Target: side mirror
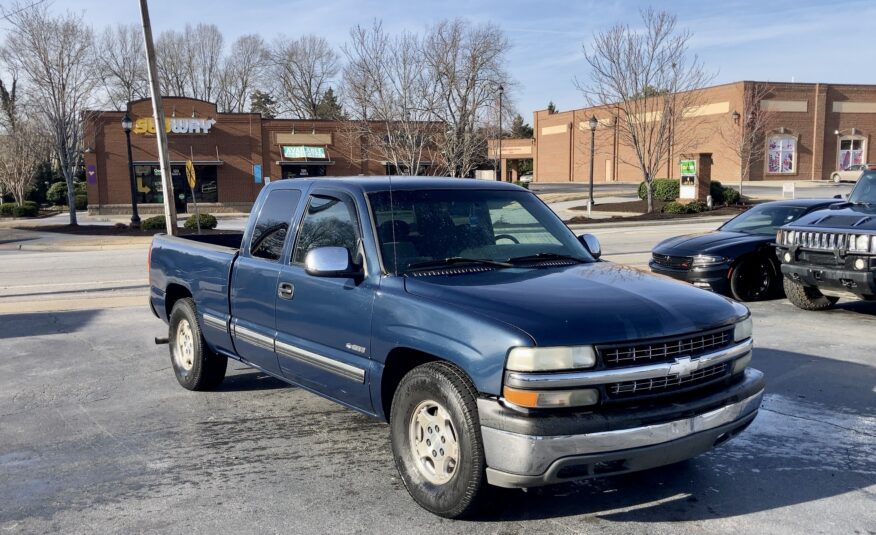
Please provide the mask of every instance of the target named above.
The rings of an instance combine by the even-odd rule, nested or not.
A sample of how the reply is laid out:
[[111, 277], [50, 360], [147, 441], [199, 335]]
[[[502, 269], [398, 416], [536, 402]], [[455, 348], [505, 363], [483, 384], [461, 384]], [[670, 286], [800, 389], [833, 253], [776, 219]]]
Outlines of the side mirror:
[[843, 196], [840, 194], [838, 194], [833, 196], [834, 199], [843, 199]]
[[361, 268], [353, 264], [349, 251], [343, 247], [328, 246], [326, 247], [320, 247], [310, 250], [305, 257], [305, 270], [310, 275], [320, 277], [347, 278], [359, 278], [362, 274]]
[[579, 236], [578, 239], [582, 244], [595, 259], [598, 259], [601, 255], [601, 246], [598, 239], [592, 234], [587, 233]]

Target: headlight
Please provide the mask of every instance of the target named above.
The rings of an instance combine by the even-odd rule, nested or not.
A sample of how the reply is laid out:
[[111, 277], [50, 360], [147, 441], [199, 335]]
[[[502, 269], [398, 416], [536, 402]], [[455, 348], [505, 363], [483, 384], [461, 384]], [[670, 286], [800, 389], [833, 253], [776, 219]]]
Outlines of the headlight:
[[727, 262], [726, 258], [721, 256], [705, 255], [697, 255], [693, 257], [692, 266], [711, 266], [721, 264]]
[[850, 250], [860, 252], [868, 252], [870, 249], [870, 235], [850, 235], [849, 246]]
[[567, 347], [518, 347], [511, 349], [508, 356], [506, 368], [511, 371], [530, 372], [550, 371], [580, 368], [592, 368], [596, 362], [595, 351], [592, 346], [569, 346]]
[[739, 342], [752, 337], [753, 323], [751, 317], [749, 317], [740, 322], [735, 325], [734, 332], [734, 341]]

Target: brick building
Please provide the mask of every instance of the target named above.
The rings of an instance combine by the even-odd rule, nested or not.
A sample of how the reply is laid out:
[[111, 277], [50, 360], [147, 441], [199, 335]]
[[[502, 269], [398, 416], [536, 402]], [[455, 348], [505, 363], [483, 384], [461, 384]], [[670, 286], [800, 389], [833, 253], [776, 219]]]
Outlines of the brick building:
[[[383, 162], [355, 157], [361, 154], [361, 147], [351, 147], [338, 122], [321, 120], [266, 119], [255, 113], [218, 113], [214, 103], [188, 98], [166, 97], [162, 100], [168, 127], [169, 158], [171, 163], [178, 212], [192, 211], [192, 193], [185, 181], [185, 162], [189, 159], [193, 160], [198, 180], [194, 193], [203, 212], [248, 211], [266, 181], [309, 176], [382, 175], [393, 171]], [[85, 158], [89, 212], [102, 214], [131, 213], [131, 199], [126, 139], [121, 124], [125, 111], [91, 112], [85, 124]], [[127, 111], [134, 124], [131, 134], [132, 151], [139, 209], [144, 214], [161, 213], [163, 198], [151, 99], [130, 102]]]
[[[791, 83], [773, 83], [743, 81], [706, 88], [703, 92], [702, 104], [685, 113], [696, 126], [691, 138], [697, 142], [687, 144], [683, 150], [670, 150], [659, 177], [678, 178], [678, 159], [691, 154], [711, 154], [711, 177], [717, 180], [738, 181], [742, 171], [740, 159], [732, 150], [721, 131], [729, 132], [748, 116], [746, 92], [755, 91], [756, 86], [766, 87], [766, 95], [759, 105], [768, 112], [768, 125], [762, 147], [755, 150], [748, 174], [749, 180], [828, 180], [834, 171], [855, 163], [876, 162], [876, 151], [871, 146], [871, 138], [876, 132], [876, 85], [859, 85]], [[535, 111], [533, 119], [534, 138], [530, 140], [503, 140], [502, 156], [503, 176], [514, 179], [514, 160], [532, 158], [534, 180], [541, 182], [585, 182], [589, 180], [590, 130], [586, 122], [595, 115], [599, 122], [595, 134], [594, 182], [638, 182], [643, 179], [631, 147], [625, 144], [618, 132], [614, 115], [610, 107], [580, 109], [551, 114], [546, 110]], [[531, 155], [523, 156], [520, 146], [531, 144]], [[495, 156], [495, 144], [491, 142], [491, 155]]]

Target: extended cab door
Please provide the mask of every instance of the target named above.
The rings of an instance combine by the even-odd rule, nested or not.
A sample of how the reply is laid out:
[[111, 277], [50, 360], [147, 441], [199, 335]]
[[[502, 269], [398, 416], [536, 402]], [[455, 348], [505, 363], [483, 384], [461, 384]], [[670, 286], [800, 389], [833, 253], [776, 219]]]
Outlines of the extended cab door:
[[334, 246], [347, 248], [354, 262], [362, 266], [363, 258], [361, 242], [362, 228], [353, 199], [344, 193], [315, 190], [308, 197], [291, 258], [280, 268], [279, 283], [289, 288], [290, 293], [277, 299], [277, 334], [276, 348], [282, 373], [291, 380], [339, 401], [367, 411], [372, 410], [369, 392], [371, 314], [376, 287], [367, 279], [315, 277], [306, 273], [304, 263], [307, 252], [316, 247]]
[[245, 360], [273, 374], [281, 375], [274, 347], [274, 341], [276, 334], [275, 303], [278, 290], [278, 278], [285, 244], [302, 195], [302, 191], [295, 189], [277, 189], [270, 192], [257, 213], [253, 212], [254, 222], [250, 231], [246, 237], [232, 274], [230, 303], [232, 315], [232, 332], [237, 354]]

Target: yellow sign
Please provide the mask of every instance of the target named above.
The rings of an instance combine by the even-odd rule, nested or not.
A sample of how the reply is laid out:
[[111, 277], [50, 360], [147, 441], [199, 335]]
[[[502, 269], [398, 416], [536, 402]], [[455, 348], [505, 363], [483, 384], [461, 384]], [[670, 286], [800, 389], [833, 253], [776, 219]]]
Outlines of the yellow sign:
[[192, 160], [186, 160], [186, 174], [187, 180], [189, 185], [192, 190], [196, 187], [196, 175]]
[[[167, 133], [184, 134], [189, 134], [208, 133], [212, 127], [217, 121], [213, 119], [189, 118], [165, 118], [165, 130]], [[155, 122], [152, 117], [140, 117], [134, 122], [133, 131], [134, 134], [156, 134]]]

